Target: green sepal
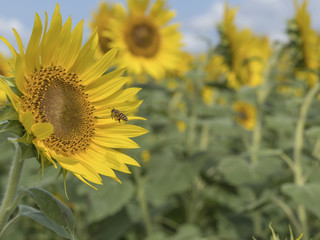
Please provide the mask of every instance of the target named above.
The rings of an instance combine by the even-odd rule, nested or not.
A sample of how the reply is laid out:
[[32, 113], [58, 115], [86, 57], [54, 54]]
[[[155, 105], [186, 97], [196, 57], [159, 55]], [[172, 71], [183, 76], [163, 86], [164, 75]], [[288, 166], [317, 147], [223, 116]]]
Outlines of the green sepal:
[[21, 137], [15, 140], [16, 142], [20, 142], [26, 144], [32, 144], [32, 142], [34, 138], [34, 136], [29, 134], [26, 132], [25, 133], [22, 137]]

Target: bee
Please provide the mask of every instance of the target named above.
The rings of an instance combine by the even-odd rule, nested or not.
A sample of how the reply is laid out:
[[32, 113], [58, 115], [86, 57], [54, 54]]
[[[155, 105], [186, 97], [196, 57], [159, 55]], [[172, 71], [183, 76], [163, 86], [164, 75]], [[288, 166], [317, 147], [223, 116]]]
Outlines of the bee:
[[128, 121], [127, 116], [119, 111], [119, 110], [113, 108], [111, 111], [111, 118], [114, 119], [116, 120], [114, 121], [119, 121], [119, 124], [121, 120], [126, 121]]

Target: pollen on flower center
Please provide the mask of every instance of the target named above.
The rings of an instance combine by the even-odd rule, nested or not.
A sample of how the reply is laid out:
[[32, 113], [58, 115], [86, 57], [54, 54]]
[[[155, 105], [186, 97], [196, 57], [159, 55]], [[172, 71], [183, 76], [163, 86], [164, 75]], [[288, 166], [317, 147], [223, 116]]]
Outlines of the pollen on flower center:
[[48, 122], [52, 124], [55, 132], [48, 138], [44, 140], [44, 144], [59, 153], [64, 155], [73, 154], [80, 150], [84, 150], [89, 143], [94, 133], [95, 120], [93, 112], [93, 108], [83, 90], [81, 83], [76, 74], [70, 73], [60, 67], [51, 67], [43, 68], [31, 75], [27, 89], [27, 94], [23, 96], [23, 107], [25, 111], [32, 111], [35, 122]]
[[143, 19], [136, 22], [135, 21], [127, 27], [126, 36], [125, 38], [127, 42], [130, 51], [135, 55], [147, 57], [147, 58], [152, 57], [157, 53], [160, 47], [160, 36], [156, 27], [150, 22], [145, 19]]

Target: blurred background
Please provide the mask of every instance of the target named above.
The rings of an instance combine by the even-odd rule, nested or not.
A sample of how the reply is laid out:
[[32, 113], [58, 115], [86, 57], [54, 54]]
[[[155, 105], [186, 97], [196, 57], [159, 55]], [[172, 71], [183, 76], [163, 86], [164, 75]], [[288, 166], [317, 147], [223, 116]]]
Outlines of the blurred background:
[[[137, 114], [149, 120], [135, 123], [149, 130], [148, 134], [134, 139], [142, 148], [125, 152], [140, 162], [141, 168], [129, 166], [133, 175], [117, 173], [123, 184], [104, 178], [97, 192], [69, 174], [66, 181], [70, 201], [65, 197], [62, 178], [57, 178], [57, 171], [52, 167], [47, 168], [43, 176], [39, 176], [39, 163], [33, 158], [26, 161], [22, 182], [24, 186], [38, 186], [47, 189], [72, 209], [76, 219], [78, 239], [109, 240], [163, 240], [224, 240], [253, 239], [320, 239], [320, 162], [319, 78], [320, 60], [320, 1], [263, 0], [195, 1], [168, 0], [168, 7], [177, 13], [171, 23], [181, 23], [179, 30], [182, 34], [183, 50], [181, 61], [178, 68], [166, 72], [161, 78], [155, 79], [147, 75], [133, 76], [130, 85], [143, 88], [138, 97], [144, 100]], [[3, 2], [0, 12], [0, 34], [11, 42], [15, 42], [11, 27], [16, 28], [26, 45], [32, 30], [35, 11], [43, 18], [46, 10], [50, 19], [56, 5], [54, 1], [35, 0], [31, 2], [14, 0]], [[68, 0], [59, 3], [64, 22], [70, 14], [74, 25], [84, 18], [85, 40], [90, 34], [89, 22], [93, 20], [92, 13], [98, 11], [100, 1]], [[6, 239], [62, 239], [51, 231], [28, 219], [16, 223], [6, 234]], [[6, 140], [9, 135], [1, 135], [0, 184], [2, 191], [6, 182], [8, 166], [13, 151]], [[5, 55], [10, 55], [6, 46], [0, 43], [0, 51]], [[119, 3], [126, 5], [126, 1], [111, 1], [107, 3]]]

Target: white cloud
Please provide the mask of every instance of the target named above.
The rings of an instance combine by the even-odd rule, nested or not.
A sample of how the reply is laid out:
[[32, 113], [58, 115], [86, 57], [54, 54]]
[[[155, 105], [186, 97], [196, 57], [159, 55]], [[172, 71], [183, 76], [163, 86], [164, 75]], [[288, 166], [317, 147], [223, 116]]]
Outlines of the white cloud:
[[[0, 36], [2, 36], [8, 40], [16, 49], [17, 47], [16, 41], [15, 39], [12, 28], [15, 28], [16, 30], [19, 34], [24, 44], [25, 47], [31, 32], [22, 22], [17, 19], [8, 19], [1, 17], [0, 18]], [[0, 52], [3, 53], [8, 56], [12, 56], [7, 46], [1, 41], [0, 42]]]
[[222, 18], [224, 9], [224, 5], [223, 1], [214, 1], [207, 11], [201, 15], [191, 20], [190, 26], [195, 30], [197, 30], [201, 32], [208, 31], [212, 31], [215, 27], [215, 26]]
[[183, 35], [183, 41], [184, 47], [182, 48], [186, 51], [194, 53], [205, 51], [207, 48], [206, 42], [202, 39], [196, 34], [192, 32], [184, 32]]

